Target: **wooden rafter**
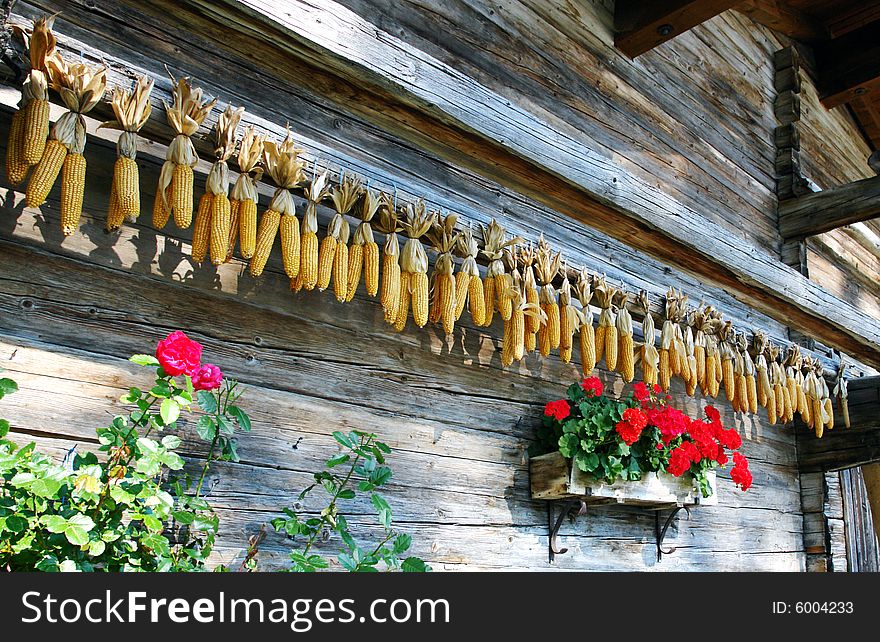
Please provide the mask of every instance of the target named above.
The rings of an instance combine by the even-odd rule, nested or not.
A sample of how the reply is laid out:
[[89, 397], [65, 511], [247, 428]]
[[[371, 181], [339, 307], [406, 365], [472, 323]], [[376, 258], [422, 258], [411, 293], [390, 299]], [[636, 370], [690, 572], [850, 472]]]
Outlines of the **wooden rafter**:
[[852, 379], [849, 383], [849, 412], [851, 425], [849, 429], [845, 428], [839, 408], [835, 407], [835, 430], [826, 431], [822, 438], [818, 440], [803, 424], [796, 426], [798, 433], [797, 445], [799, 466], [802, 471], [825, 471], [838, 470], [880, 461], [880, 376]]
[[880, 176], [876, 176], [822, 191], [808, 194], [779, 202], [779, 228], [784, 239], [795, 239], [822, 233], [840, 227], [880, 216]]
[[756, 22], [794, 39], [810, 43], [830, 39], [829, 30], [823, 22], [815, 17], [792, 6], [782, 0], [749, 0], [737, 6], [736, 10], [748, 15]]
[[640, 0], [616, 0], [615, 5], [615, 28], [618, 33], [615, 38], [615, 46], [631, 58], [636, 57], [738, 4], [741, 0], [654, 0], [647, 2]]
[[822, 104], [829, 109], [861, 96], [880, 94], [880, 21], [876, 21], [815, 48], [816, 74]]

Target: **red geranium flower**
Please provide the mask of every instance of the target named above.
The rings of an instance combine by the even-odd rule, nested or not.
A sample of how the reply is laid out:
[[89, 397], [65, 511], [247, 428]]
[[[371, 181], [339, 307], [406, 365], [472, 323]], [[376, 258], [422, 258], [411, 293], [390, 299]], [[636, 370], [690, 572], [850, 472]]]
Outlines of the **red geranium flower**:
[[561, 421], [569, 416], [571, 412], [570, 406], [566, 400], [562, 399], [556, 401], [548, 402], [545, 406], [544, 414], [557, 420]]
[[673, 450], [670, 456], [669, 462], [667, 466], [667, 471], [675, 477], [679, 477], [689, 469], [691, 464], [691, 458], [687, 452], [683, 447], [683, 445]]
[[662, 389], [659, 384], [654, 384], [653, 389], [654, 394], [658, 394], [659, 395], [661, 393]]
[[720, 422], [720, 413], [715, 407], [711, 405], [707, 405], [705, 408], [705, 413], [708, 418], [713, 422]]
[[604, 391], [604, 386], [598, 377], [593, 376], [582, 380], [581, 386], [589, 397], [592, 391], [592, 396], [601, 396]]
[[734, 468], [731, 471], [731, 478], [735, 484], [745, 491], [751, 487], [753, 479], [752, 474], [750, 473], [747, 459], [739, 453], [733, 453]]
[[171, 376], [177, 376], [184, 374], [192, 376], [198, 370], [202, 353], [202, 345], [190, 339], [181, 331], [174, 331], [157, 344], [156, 357], [165, 373]]
[[719, 432], [718, 439], [723, 446], [731, 450], [737, 450], [742, 444], [742, 438], [735, 429], [727, 429]]
[[633, 385], [634, 396], [637, 400], [642, 403], [646, 401], [650, 398], [651, 394], [644, 382], [638, 382]]

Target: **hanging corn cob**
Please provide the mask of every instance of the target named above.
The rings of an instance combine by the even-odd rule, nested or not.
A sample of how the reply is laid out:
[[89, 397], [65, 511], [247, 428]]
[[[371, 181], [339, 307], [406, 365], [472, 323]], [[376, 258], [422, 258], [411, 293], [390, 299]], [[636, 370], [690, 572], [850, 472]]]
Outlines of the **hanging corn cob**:
[[829, 430], [833, 430], [834, 426], [834, 421], [833, 404], [831, 400], [829, 387], [825, 378], [823, 368], [818, 359], [814, 359], [814, 366], [818, 387], [820, 404], [822, 411], [822, 420], [824, 423], [824, 429]]
[[312, 290], [317, 285], [319, 265], [318, 261], [319, 247], [317, 236], [318, 225], [317, 218], [317, 205], [329, 195], [330, 188], [328, 171], [324, 171], [320, 176], [313, 178], [307, 193], [307, 205], [300, 228], [295, 216], [281, 219], [282, 246], [290, 249], [285, 254], [285, 270], [291, 280], [291, 291], [297, 291], [301, 289]]
[[546, 317], [546, 321], [539, 330], [537, 335], [539, 351], [542, 356], [548, 356], [553, 349], [559, 348], [560, 342], [560, 311], [556, 291], [552, 283], [559, 271], [560, 263], [560, 253], [554, 254], [544, 240], [542, 235], [538, 243], [535, 259], [536, 276], [540, 285], [539, 294], [539, 304], [541, 309]]
[[139, 77], [132, 92], [116, 87], [111, 93], [111, 104], [116, 120], [102, 123], [99, 128], [104, 127], [122, 130], [117, 143], [117, 159], [115, 163], [111, 187], [111, 194], [106, 229], [110, 231], [120, 228], [124, 221], [134, 222], [140, 214], [140, 198], [138, 165], [136, 161], [137, 143], [137, 133], [147, 121], [151, 113], [150, 96], [154, 81], [145, 77]]
[[792, 419], [795, 412], [803, 414], [804, 401], [802, 387], [802, 375], [800, 375], [800, 362], [801, 360], [799, 347], [793, 344], [788, 349], [783, 363], [785, 378], [785, 384], [790, 400], [792, 407]]
[[64, 236], [72, 234], [78, 227], [81, 214], [85, 183], [86, 163], [83, 152], [86, 141], [86, 124], [83, 115], [91, 110], [102, 99], [106, 86], [106, 69], [102, 66], [93, 66], [83, 63], [68, 64], [58, 56], [46, 60], [51, 87], [60, 94], [67, 110], [54, 125], [43, 150], [43, 154], [29, 181], [26, 194], [28, 207], [36, 207], [43, 204], [60, 170], [62, 174], [61, 187], [61, 226]]
[[483, 241], [482, 253], [489, 261], [484, 287], [485, 307], [484, 314], [485, 326], [491, 325], [495, 310], [500, 311], [502, 318], [509, 315], [510, 307], [505, 301], [512, 284], [511, 280], [505, 272], [503, 260], [503, 248], [521, 243], [524, 239], [517, 237], [505, 241], [505, 230], [493, 219], [488, 226], [481, 226]]
[[645, 290], [641, 290], [637, 298], [637, 305], [643, 315], [642, 325], [643, 341], [637, 348], [638, 359], [641, 365], [643, 382], [652, 389], [658, 383], [659, 369], [659, 353], [655, 345], [655, 325], [648, 298], [648, 294]]
[[[576, 287], [576, 292], [581, 308], [578, 315], [579, 328], [579, 338], [582, 373], [584, 377], [590, 376], [596, 365], [596, 344], [595, 331], [593, 325], [593, 314], [590, 304], [593, 296], [592, 289], [592, 278], [584, 267], [579, 271]], [[535, 284], [530, 262], [526, 267], [524, 286], [528, 298], [530, 283]], [[528, 340], [529, 323], [527, 318], [527, 344]], [[534, 298], [537, 303], [537, 290]], [[537, 332], [539, 324], [535, 324]]]
[[[522, 247], [519, 253], [523, 266], [523, 291], [527, 302], [540, 306], [539, 292], [534, 270], [534, 264], [537, 258], [536, 251], [531, 244]], [[529, 353], [535, 351], [537, 344], [537, 334], [542, 324], [541, 317], [537, 315], [527, 315], [525, 319], [525, 351]], [[587, 288], [591, 295], [591, 283], [588, 276]], [[587, 363], [582, 359], [582, 366]], [[593, 358], [593, 368], [596, 362]], [[591, 331], [589, 336], [593, 336]]]
[[433, 322], [442, 321], [444, 332], [448, 336], [453, 333], [456, 317], [457, 299], [457, 290], [454, 275], [454, 259], [452, 253], [458, 241], [459, 235], [454, 229], [457, 221], [457, 215], [449, 214], [445, 217], [439, 216], [426, 236], [437, 253], [433, 274], [434, 286], [432, 307], [436, 307], [437, 312]]
[[511, 302], [511, 315], [504, 323], [504, 331], [502, 343], [502, 351], [501, 362], [505, 367], [516, 361], [522, 360], [525, 355], [525, 320], [533, 315], [540, 319], [544, 313], [538, 304], [527, 302], [522, 287], [522, 279], [519, 283], [515, 283], [511, 292], [507, 293], [507, 297]]
[[684, 349], [684, 355], [683, 362], [685, 365], [682, 375], [685, 381], [687, 395], [694, 396], [697, 384], [697, 365], [695, 351], [695, 341], [692, 327], [688, 324], [684, 330], [684, 337], [683, 341]]
[[[632, 381], [634, 377], [634, 345], [632, 320], [631, 315], [626, 306], [630, 295], [620, 291], [618, 302], [618, 311], [615, 324], [618, 344], [617, 353], [617, 371], [621, 374], [624, 381], [628, 383]], [[606, 360], [608, 354], [606, 348]]]
[[560, 358], [565, 363], [570, 363], [573, 349], [573, 336], [576, 329], [579, 325], [577, 311], [572, 304], [571, 284], [568, 275], [568, 271], [564, 266], [562, 271], [563, 279], [559, 292], [560, 336]]
[[[350, 175], [343, 175], [338, 186], [333, 187], [330, 196], [334, 204], [335, 214], [328, 227], [328, 232], [320, 244], [317, 256], [318, 267], [316, 283], [312, 284], [308, 279], [304, 279], [303, 285], [308, 291], [316, 286], [321, 292], [329, 287], [335, 263], [335, 256], [342, 227], [343, 216], [349, 212], [360, 197], [362, 190], [362, 180]], [[306, 231], [304, 222], [303, 233], [303, 248], [306, 247], [305, 237]], [[346, 269], [345, 281], [348, 281], [348, 269]], [[360, 263], [360, 257], [355, 259]], [[349, 256], [349, 263], [353, 257]]]
[[257, 183], [262, 177], [263, 169], [259, 165], [264, 153], [265, 135], [257, 134], [253, 126], [247, 126], [239, 145], [238, 162], [240, 173], [230, 192], [230, 207], [231, 219], [229, 243], [226, 259], [231, 259], [237, 237], [242, 258], [251, 259], [255, 252], [257, 232], [257, 208], [258, 200]]
[[671, 379], [673, 372], [672, 361], [677, 355], [674, 330], [678, 316], [678, 300], [674, 289], [670, 288], [665, 297], [665, 318], [661, 327], [660, 346], [658, 353], [659, 360], [658, 379], [659, 384], [664, 392], [668, 392], [671, 384]]
[[413, 319], [418, 327], [424, 327], [428, 320], [429, 287], [428, 282], [428, 257], [419, 239], [430, 230], [437, 216], [436, 212], [427, 212], [424, 201], [406, 205], [406, 219], [403, 223], [403, 228], [409, 238], [401, 254], [400, 261], [401, 272], [400, 289], [401, 302], [395, 320], [395, 328], [399, 331], [405, 327], [409, 306], [411, 302]]
[[228, 194], [229, 188], [229, 174], [227, 161], [235, 153], [236, 139], [236, 131], [244, 111], [243, 106], [235, 109], [228, 105], [219, 117], [216, 127], [216, 135], [215, 160], [207, 176], [205, 197], [210, 194], [211, 205], [210, 212], [210, 256], [212, 264], [216, 266], [225, 262], [228, 255], [231, 224], [231, 207]]
[[356, 230], [349, 253], [349, 284], [347, 297], [348, 301], [352, 300], [359, 284], [363, 272], [366, 291], [369, 296], [376, 296], [379, 286], [379, 255], [378, 246], [375, 242], [371, 225], [371, 221], [380, 205], [380, 195], [373, 190], [367, 189], [364, 194], [360, 210], [361, 221]]
[[349, 256], [349, 248], [348, 244], [350, 233], [349, 223], [345, 219], [341, 219], [337, 236], [337, 247], [334, 258], [333, 277], [333, 285], [334, 293], [338, 302], [344, 302], [349, 301], [348, 296], [350, 291], [349, 286], [350, 265]]
[[618, 346], [616, 320], [613, 310], [613, 301], [618, 291], [607, 283], [604, 276], [595, 278], [593, 290], [600, 312], [597, 327], [595, 331], [596, 358], [598, 363], [604, 356], [606, 366], [609, 371], [613, 371], [617, 368], [618, 354]]
[[60, 56], [55, 48], [56, 41], [51, 29], [54, 20], [54, 16], [35, 19], [31, 34], [21, 31], [29, 50], [30, 65], [31, 69], [22, 87], [19, 108], [13, 116], [8, 139], [6, 166], [7, 177], [12, 185], [18, 185], [26, 178], [29, 168], [39, 162], [43, 156], [49, 132], [49, 105], [48, 98], [49, 78], [48, 61], [53, 60], [59, 66]]
[[848, 385], [846, 377], [846, 371], [847, 365], [841, 360], [835, 379], [835, 385], [833, 390], [833, 394], [837, 401], [843, 417], [845, 427], [850, 428], [851, 426], [848, 405]]
[[193, 169], [198, 162], [198, 157], [191, 139], [216, 104], [216, 99], [203, 100], [201, 88], [193, 88], [187, 76], [176, 80], [172, 77], [173, 104], [165, 105], [168, 122], [177, 134], [168, 148], [165, 162], [160, 173], [153, 212], [153, 225], [157, 228], [162, 229], [172, 213], [176, 224], [179, 228], [187, 228], [192, 224], [193, 204]]
[[732, 343], [735, 355], [734, 360], [735, 392], [734, 410], [743, 413], [748, 413], [750, 410], [750, 405], [748, 389], [747, 364], [746, 354], [748, 343], [745, 334], [737, 332], [734, 336]]
[[729, 402], [734, 403], [736, 395], [735, 352], [733, 342], [735, 335], [731, 321], [726, 321], [718, 330], [719, 345], [722, 375], [721, 380], [725, 388], [725, 394]]
[[483, 285], [476, 259], [479, 249], [477, 242], [474, 237], [472, 229], [466, 228], [460, 234], [457, 241], [457, 251], [464, 259], [459, 271], [456, 275], [456, 320], [460, 319], [467, 302], [474, 325], [483, 326], [485, 319], [485, 296], [483, 290]]
[[[268, 260], [280, 227], [281, 231], [282, 253], [286, 275], [292, 280], [298, 276], [300, 269], [298, 222], [296, 217], [294, 201], [289, 190], [300, 184], [305, 178], [303, 161], [300, 157], [303, 151], [295, 146], [289, 130], [281, 143], [266, 140], [264, 144], [264, 162], [267, 172], [277, 186], [267, 209], [263, 214], [259, 224], [254, 249], [249, 268], [252, 276], [257, 277], [261, 275]], [[325, 195], [326, 173], [313, 180], [309, 190], [309, 204], [314, 193], [320, 200]]]
[[705, 308], [702, 304], [699, 307], [690, 311], [687, 315], [686, 321], [693, 333], [693, 344], [694, 366], [696, 374], [696, 382], [700, 387], [704, 395], [708, 393], [706, 373], [706, 360], [707, 338], [704, 330], [708, 321]]
[[400, 289], [401, 285], [400, 252], [397, 233], [403, 230], [398, 217], [394, 196], [383, 192], [380, 196], [379, 218], [376, 226], [378, 230], [386, 236], [383, 248], [380, 301], [384, 311], [385, 320], [391, 324], [395, 323], [398, 309], [402, 297]]
[[752, 414], [757, 414], [758, 408], [756, 369], [755, 364], [747, 348], [742, 350], [742, 357], [744, 364], [744, 372], [746, 381], [747, 405], [747, 411]]

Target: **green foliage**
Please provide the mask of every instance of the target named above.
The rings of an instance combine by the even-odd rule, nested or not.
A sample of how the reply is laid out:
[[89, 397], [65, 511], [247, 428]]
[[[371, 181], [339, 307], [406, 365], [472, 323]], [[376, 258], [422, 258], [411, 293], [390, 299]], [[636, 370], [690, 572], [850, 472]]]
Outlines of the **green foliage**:
[[[313, 550], [318, 539], [325, 533], [336, 533], [342, 547], [336, 558], [343, 568], [351, 572], [375, 572], [381, 570], [400, 570], [406, 572], [424, 572], [432, 570], [424, 561], [414, 556], [403, 557], [412, 546], [412, 536], [397, 531], [393, 526], [391, 506], [378, 490], [389, 482], [393, 471], [386, 464], [386, 456], [392, 452], [389, 447], [376, 439], [376, 435], [353, 430], [347, 434], [338, 431], [333, 433], [333, 439], [346, 450], [325, 461], [325, 469], [314, 475], [314, 483], [300, 493], [299, 500], [303, 501], [315, 491], [323, 491], [328, 498], [326, 505], [314, 516], [309, 517], [289, 508], [283, 509], [284, 516], [271, 521], [274, 530], [304, 543], [290, 552], [291, 572], [313, 572], [330, 567], [327, 559]], [[369, 501], [383, 530], [383, 538], [373, 546], [365, 547], [354, 539], [345, 515], [340, 511], [340, 501], [356, 501], [359, 496]]]
[[[178, 435], [162, 433], [175, 428], [182, 412], [192, 411], [195, 391], [188, 376], [182, 386], [160, 369], [154, 356], [136, 355], [130, 361], [157, 370], [154, 385], [148, 392], [133, 387], [120, 401], [133, 407], [128, 415], [116, 415], [108, 425], [97, 430], [101, 460], [94, 453], [70, 455], [62, 466], [36, 450], [34, 443], [21, 448], [5, 438], [10, 427], [7, 421], [0, 422], [0, 567], [13, 570], [146, 571], [202, 571], [214, 545], [219, 523], [209, 503], [200, 494], [206, 473], [219, 446], [219, 459], [237, 460], [232, 434], [236, 427], [249, 431], [250, 418], [233, 403], [240, 397], [236, 382], [225, 380], [220, 390], [195, 394], [204, 413], [198, 421], [198, 433], [212, 444], [197, 483], [181, 472], [185, 463], [177, 451], [182, 443]], [[18, 389], [10, 379], [0, 379], [0, 398]]]

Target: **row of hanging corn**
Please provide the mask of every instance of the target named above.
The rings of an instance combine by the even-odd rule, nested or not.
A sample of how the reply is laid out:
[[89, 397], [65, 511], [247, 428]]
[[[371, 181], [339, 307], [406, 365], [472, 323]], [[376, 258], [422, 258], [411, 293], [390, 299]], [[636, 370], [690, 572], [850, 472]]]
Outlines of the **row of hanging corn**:
[[[471, 228], [456, 229], [457, 217], [430, 211], [422, 201], [399, 208], [393, 196], [365, 188], [360, 180], [347, 174], [333, 187], [326, 171], [307, 183], [303, 152], [288, 135], [282, 142], [270, 141], [248, 126], [240, 140], [235, 136], [245, 109], [227, 107], [217, 121], [215, 156], [193, 219], [193, 168], [199, 160], [191, 138], [216, 105], [185, 78], [174, 81], [172, 105], [166, 105], [167, 120], [176, 133], [160, 173], [152, 215], [153, 226], [163, 228], [172, 216], [178, 228], [193, 227], [192, 260], [218, 265], [232, 259], [236, 245], [254, 277], [261, 275], [279, 236], [284, 269], [293, 291], [332, 288], [339, 302], [351, 301], [363, 280], [368, 296], [379, 295], [386, 321], [400, 332], [411, 316], [418, 327], [439, 322], [448, 335], [467, 309], [476, 326], [490, 326], [496, 311], [504, 321], [501, 360], [505, 367], [536, 350], [545, 357], [555, 350], [566, 364], [573, 359], [576, 333], [583, 375], [588, 376], [601, 362], [630, 382], [639, 362], [645, 383], [669, 390], [673, 377], [680, 377], [689, 396], [699, 387], [705, 396], [718, 397], [721, 387], [736, 411], [755, 414], [763, 406], [772, 424], [792, 421], [796, 413], [820, 436], [835, 424], [831, 395], [819, 362], [800, 355], [796, 345], [783, 352], [756, 331], [751, 342], [712, 306], [687, 307], [687, 296], [669, 289], [658, 344], [646, 291], [635, 298], [585, 270], [570, 271], [542, 238], [533, 246], [519, 237], [508, 238], [497, 221], [481, 228], [482, 249]], [[49, 18], [36, 21], [29, 40], [32, 71], [23, 86], [21, 104], [11, 123], [6, 170], [12, 184], [21, 183], [32, 169], [26, 192], [28, 206], [41, 206], [60, 172], [62, 230], [67, 236], [77, 229], [82, 207], [85, 172], [85, 114], [101, 100], [106, 86], [105, 68], [80, 63], [68, 64], [57, 52]], [[120, 130], [106, 226], [110, 231], [139, 216], [140, 200], [136, 158], [137, 134], [150, 117], [152, 81], [139, 79], [131, 92], [115, 88], [110, 98], [115, 120], [102, 125]], [[259, 221], [257, 184], [265, 171], [278, 187]], [[317, 206], [328, 198], [336, 211], [322, 240], [318, 239]], [[58, 92], [68, 111], [49, 129], [48, 89]], [[841, 368], [834, 391], [848, 426], [846, 378]], [[636, 345], [629, 305], [641, 311], [643, 340]], [[301, 222], [297, 217], [293, 189], [303, 189], [307, 203]], [[230, 190], [228, 160], [236, 154], [240, 173]], [[423, 237], [437, 253], [431, 278]], [[381, 255], [373, 234], [373, 224], [386, 237]], [[360, 221], [352, 236], [345, 216], [353, 214]], [[483, 279], [476, 260], [481, 256], [489, 263]], [[407, 240], [401, 251], [397, 233], [406, 233]], [[600, 310], [595, 328], [592, 305]], [[464, 259], [456, 273], [455, 255]]]

